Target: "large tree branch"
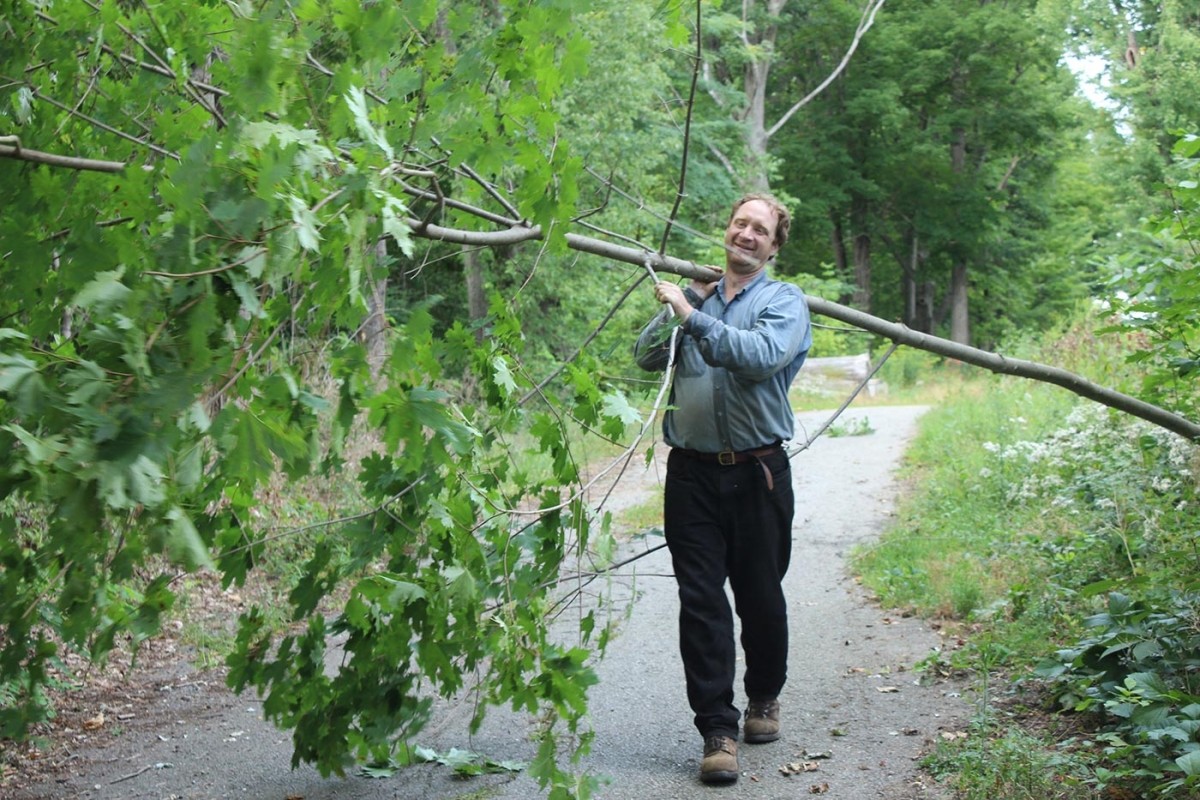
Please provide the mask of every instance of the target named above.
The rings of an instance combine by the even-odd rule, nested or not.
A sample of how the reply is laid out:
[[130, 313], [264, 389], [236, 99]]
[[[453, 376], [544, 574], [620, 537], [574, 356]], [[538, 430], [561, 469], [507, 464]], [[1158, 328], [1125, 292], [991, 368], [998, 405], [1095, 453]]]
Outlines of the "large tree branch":
[[[882, 336], [898, 344], [906, 345], [987, 369], [993, 372], [1027, 378], [1059, 386], [1085, 398], [1140, 418], [1194, 441], [1200, 441], [1200, 424], [1159, 407], [1097, 384], [1063, 369], [1005, 356], [925, 334], [819, 297], [808, 296], [810, 311]], [[658, 272], [667, 272], [707, 282], [716, 280], [720, 274], [708, 267], [646, 250], [622, 246], [575, 234], [566, 234], [567, 245], [572, 249], [642, 267], [648, 264]], [[472, 244], [507, 244], [542, 239], [542, 234], [539, 228], [516, 228], [496, 233], [464, 231], [414, 223], [414, 234], [421, 237]]]
[[[1101, 386], [1065, 370], [993, 353], [918, 332], [909, 328], [821, 298], [808, 296], [810, 311], [880, 335], [894, 342], [955, 359], [1002, 374], [1008, 374], [1058, 385], [1080, 396], [1143, 419], [1194, 441], [1200, 441], [1200, 424], [1138, 399]], [[638, 266], [707, 282], [717, 280], [721, 274], [709, 267], [640, 248], [627, 247], [568, 232], [564, 238], [571, 249]], [[540, 240], [544, 237], [540, 227], [514, 226], [502, 231], [482, 232], [443, 227], [409, 218], [408, 223], [414, 235], [423, 238], [480, 246], [500, 246]], [[61, 166], [119, 171], [124, 164], [67, 158], [0, 144], [0, 156], [24, 159]]]

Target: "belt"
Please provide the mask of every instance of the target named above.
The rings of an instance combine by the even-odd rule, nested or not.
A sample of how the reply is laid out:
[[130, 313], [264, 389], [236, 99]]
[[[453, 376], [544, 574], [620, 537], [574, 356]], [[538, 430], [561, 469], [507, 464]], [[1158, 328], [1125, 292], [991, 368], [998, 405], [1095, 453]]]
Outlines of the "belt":
[[675, 448], [678, 452], [690, 458], [712, 463], [716, 463], [727, 466], [760, 459], [778, 452], [782, 449], [781, 445], [777, 444], [761, 448], [743, 451], [723, 451], [716, 453], [711, 453], [681, 448]]
[[774, 482], [770, 470], [760, 459], [781, 452], [783, 447], [779, 444], [774, 444], [761, 448], [742, 451], [723, 451], [716, 453], [710, 453], [682, 448], [674, 448], [682, 455], [700, 461], [728, 466], [752, 461], [756, 461], [762, 466], [768, 490], [773, 492]]

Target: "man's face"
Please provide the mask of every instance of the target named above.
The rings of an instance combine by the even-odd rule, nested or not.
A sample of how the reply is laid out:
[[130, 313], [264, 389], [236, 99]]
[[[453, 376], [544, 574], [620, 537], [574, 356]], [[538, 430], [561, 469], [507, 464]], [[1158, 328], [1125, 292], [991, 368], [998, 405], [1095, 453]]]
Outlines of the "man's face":
[[735, 272], [749, 273], [757, 271], [776, 253], [778, 247], [775, 243], [775, 236], [778, 219], [776, 212], [762, 200], [750, 200], [743, 204], [734, 212], [726, 231], [725, 240], [727, 268]]

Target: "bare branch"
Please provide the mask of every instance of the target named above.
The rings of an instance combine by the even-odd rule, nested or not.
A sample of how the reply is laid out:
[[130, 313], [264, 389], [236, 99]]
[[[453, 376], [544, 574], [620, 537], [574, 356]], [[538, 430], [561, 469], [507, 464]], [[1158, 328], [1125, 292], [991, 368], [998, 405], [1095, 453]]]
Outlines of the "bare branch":
[[855, 35], [847, 51], [838, 66], [815, 89], [789, 109], [765, 134], [768, 139], [774, 135], [796, 112], [824, 90], [845, 68], [863, 36], [872, 25], [876, 15], [883, 5], [885, 0], [870, 0], [856, 31]]
[[[125, 169], [125, 163], [119, 162], [64, 156], [20, 147], [18, 142], [18, 146], [9, 146], [5, 144], [0, 144], [0, 157], [5, 157], [53, 166], [79, 170], [112, 173], [119, 173]], [[2, 140], [16, 139], [16, 137], [0, 137]]]
[[691, 84], [686, 109], [682, 155], [678, 183], [675, 200], [664, 230], [659, 249], [660, 254], [665, 254], [672, 228], [683, 199], [686, 195], [686, 178], [690, 144], [690, 139], [696, 92], [702, 59], [701, 1], [696, 0], [696, 50], [694, 59]]
[[896, 342], [978, 366], [999, 374], [1008, 374], [1058, 385], [1080, 396], [1143, 419], [1194, 441], [1200, 441], [1200, 424], [1138, 399], [1098, 385], [1080, 376], [1058, 368], [1005, 356], [914, 331], [904, 325], [890, 322], [827, 300], [809, 296], [808, 301], [811, 312], [824, 315], [878, 334]]

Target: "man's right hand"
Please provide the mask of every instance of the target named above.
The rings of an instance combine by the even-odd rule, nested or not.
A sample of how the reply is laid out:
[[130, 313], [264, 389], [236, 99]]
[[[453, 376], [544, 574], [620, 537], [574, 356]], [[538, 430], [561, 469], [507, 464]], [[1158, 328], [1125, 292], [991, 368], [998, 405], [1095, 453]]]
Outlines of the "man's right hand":
[[654, 297], [661, 303], [670, 305], [676, 316], [681, 322], [686, 321], [694, 309], [684, 294], [683, 289], [676, 284], [665, 282], [660, 282], [654, 285]]

